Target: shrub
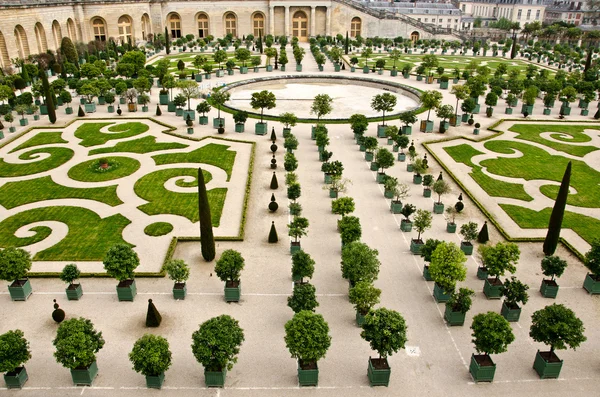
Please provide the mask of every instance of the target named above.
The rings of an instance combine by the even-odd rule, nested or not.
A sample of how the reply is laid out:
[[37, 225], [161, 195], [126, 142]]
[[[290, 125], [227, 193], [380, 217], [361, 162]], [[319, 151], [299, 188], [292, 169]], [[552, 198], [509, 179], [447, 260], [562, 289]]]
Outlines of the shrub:
[[359, 218], [352, 216], [347, 216], [338, 221], [338, 227], [340, 231], [342, 246], [352, 242], [360, 240], [362, 234], [362, 230]]
[[351, 197], [342, 197], [332, 201], [332, 213], [339, 215], [343, 217], [348, 214], [354, 212], [355, 206], [354, 199]]
[[14, 281], [25, 277], [27, 273], [31, 268], [31, 257], [29, 252], [19, 248], [9, 247], [0, 251], [0, 279], [7, 281]]
[[293, 290], [293, 294], [287, 298], [288, 306], [296, 313], [306, 310], [310, 311], [314, 311], [315, 308], [319, 306], [319, 304], [316, 299], [316, 290], [314, 286], [308, 283], [295, 283]]
[[304, 362], [315, 362], [324, 357], [331, 343], [331, 338], [328, 325], [320, 314], [316, 314], [310, 311], [301, 311], [285, 324], [285, 335], [284, 339], [287, 347], [292, 357], [298, 359], [301, 365]]
[[428, 239], [422, 247], [421, 246], [420, 254], [423, 258], [425, 262], [430, 262], [431, 260], [431, 256], [437, 247], [442, 241], [435, 239]]
[[190, 275], [190, 270], [188, 265], [183, 260], [177, 259], [170, 260], [164, 265], [163, 270], [167, 272], [169, 278], [177, 283], [185, 283], [188, 279]]
[[229, 249], [224, 251], [219, 260], [217, 260], [215, 267], [215, 272], [219, 278], [223, 281], [239, 281], [241, 273], [244, 267], [245, 261], [241, 254], [237, 251]]
[[240, 327], [238, 321], [227, 315], [222, 315], [209, 319], [200, 325], [198, 330], [192, 334], [192, 351], [197, 361], [203, 365], [206, 371], [219, 372], [224, 369], [231, 370], [233, 366], [237, 361], [237, 356], [240, 347], [244, 339], [244, 335], [243, 331]]
[[139, 258], [136, 252], [127, 244], [116, 244], [109, 249], [103, 261], [104, 267], [108, 275], [119, 281], [123, 281], [129, 279], [133, 279], [135, 274], [134, 271], [139, 265]]
[[22, 331], [17, 329], [18, 330], [11, 330], [1, 335], [0, 336], [0, 372], [6, 373], [15, 371], [19, 367], [26, 363], [31, 357], [29, 342], [24, 338], [24, 334]]
[[93, 324], [89, 319], [81, 318], [76, 318], [63, 321], [58, 328], [56, 337], [53, 341], [53, 344], [56, 348], [54, 355], [58, 363], [69, 369], [86, 368], [90, 366], [96, 359], [95, 354], [103, 347], [105, 342], [101, 332], [96, 331]]
[[171, 354], [168, 341], [163, 337], [150, 334], [146, 334], [139, 339], [135, 343], [132, 350], [129, 354], [129, 358], [133, 365], [133, 369], [137, 372], [145, 376], [157, 376], [167, 371], [171, 364]]

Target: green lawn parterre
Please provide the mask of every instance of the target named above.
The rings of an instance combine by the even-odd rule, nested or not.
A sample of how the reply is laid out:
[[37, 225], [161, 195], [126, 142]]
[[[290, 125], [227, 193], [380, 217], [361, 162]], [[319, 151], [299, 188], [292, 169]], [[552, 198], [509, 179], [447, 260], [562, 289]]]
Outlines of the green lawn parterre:
[[70, 169], [69, 169], [68, 174], [69, 178], [77, 181], [86, 182], [102, 182], [122, 178], [130, 175], [134, 173], [142, 166], [138, 160], [132, 158], [117, 156], [103, 157], [110, 162], [109, 163], [117, 162], [117, 167], [114, 169], [109, 169], [104, 172], [93, 171], [94, 165], [97, 165], [98, 159], [89, 160], [78, 164]]

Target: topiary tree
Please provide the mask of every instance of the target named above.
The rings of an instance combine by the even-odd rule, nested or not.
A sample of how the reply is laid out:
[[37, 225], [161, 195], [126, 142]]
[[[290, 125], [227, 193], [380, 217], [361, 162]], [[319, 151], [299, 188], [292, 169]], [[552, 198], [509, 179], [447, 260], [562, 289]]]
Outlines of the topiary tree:
[[139, 258], [136, 252], [128, 244], [119, 243], [112, 246], [108, 251], [104, 258], [103, 263], [105, 269], [108, 275], [114, 278], [121, 283], [127, 280], [132, 280], [135, 276], [135, 270], [139, 265]]
[[29, 252], [24, 250], [24, 249], [12, 247], [8, 247], [0, 251], [0, 279], [17, 283], [21, 279], [25, 278], [32, 265], [31, 256]]
[[340, 232], [341, 240], [343, 246], [350, 243], [355, 241], [359, 241], [362, 235], [362, 230], [359, 218], [352, 216], [347, 216], [338, 221], [338, 228]]
[[464, 281], [466, 277], [466, 267], [465, 265], [466, 259], [465, 255], [456, 244], [449, 242], [440, 242], [431, 255], [431, 261], [429, 267], [429, 272], [433, 281], [442, 289], [444, 293], [449, 294], [453, 293], [456, 287], [457, 281]]
[[57, 362], [69, 369], [87, 368], [96, 361], [96, 354], [101, 350], [105, 343], [101, 332], [96, 331], [92, 322], [88, 319], [80, 317], [66, 320], [59, 325], [56, 336], [52, 343], [56, 349], [54, 356]]
[[359, 281], [349, 291], [349, 301], [355, 306], [355, 310], [363, 316], [367, 314], [372, 308], [375, 305], [380, 301], [381, 290], [374, 287], [372, 283], [368, 281]]
[[0, 372], [7, 373], [15, 373], [18, 368], [23, 366], [31, 357], [29, 342], [25, 339], [23, 331], [17, 329], [8, 331], [0, 336]]
[[216, 254], [213, 231], [212, 228], [212, 219], [210, 209], [210, 203], [208, 199], [202, 168], [198, 168], [198, 200], [199, 210], [200, 232], [201, 252], [205, 261], [210, 262], [215, 258]]
[[575, 349], [588, 339], [584, 335], [585, 328], [582, 321], [576, 317], [575, 313], [570, 309], [561, 304], [552, 304], [535, 312], [532, 316], [532, 323], [530, 329], [529, 336], [537, 342], [543, 343], [550, 346], [550, 355], [555, 349], [564, 350], [568, 347]]
[[59, 276], [60, 280], [71, 285], [73, 285], [73, 281], [74, 281], [80, 277], [80, 271], [77, 266], [76, 264], [67, 264], [63, 269], [60, 275]]
[[482, 353], [487, 356], [491, 354], [499, 354], [507, 351], [508, 345], [513, 342], [515, 338], [510, 325], [508, 321], [498, 313], [492, 312], [481, 313], [474, 316], [471, 328], [473, 331], [471, 336], [473, 337], [472, 342], [474, 343], [476, 351], [481, 354]]
[[382, 112], [382, 125], [385, 126], [385, 112], [392, 112], [395, 107], [397, 103], [397, 98], [394, 94], [386, 92], [386, 93], [379, 94], [374, 96], [371, 102], [371, 108], [378, 112]]
[[398, 312], [384, 308], [380, 308], [371, 311], [365, 316], [365, 320], [362, 326], [363, 330], [361, 333], [361, 337], [370, 343], [371, 348], [379, 353], [379, 360], [387, 361], [387, 357], [405, 347], [407, 340], [406, 332], [407, 328], [405, 320]]
[[216, 261], [215, 272], [221, 281], [231, 284], [232, 282], [240, 280], [240, 276], [245, 264], [245, 261], [240, 252], [236, 251], [232, 249], [228, 249], [223, 252], [219, 260]]
[[298, 240], [303, 236], [307, 235], [307, 230], [309, 223], [307, 218], [301, 217], [295, 217], [288, 225], [288, 235], [294, 238], [294, 243], [298, 243]]
[[319, 306], [319, 304], [316, 299], [316, 290], [314, 286], [308, 283], [295, 283], [294, 286], [292, 295], [288, 297], [287, 301], [288, 307], [290, 307], [295, 313], [299, 313], [301, 311], [314, 311], [315, 308]]
[[132, 350], [129, 354], [129, 359], [132, 363], [135, 371], [145, 376], [159, 376], [168, 370], [171, 365], [172, 356], [167, 339], [161, 336], [149, 334], [145, 334], [135, 342]]
[[320, 358], [324, 358], [331, 343], [331, 338], [328, 325], [320, 314], [316, 314], [311, 311], [300, 311], [294, 315], [294, 317], [285, 324], [285, 335], [284, 339], [287, 347], [292, 357], [298, 359], [301, 368], [312, 368]]
[[432, 215], [430, 211], [419, 209], [416, 214], [413, 222], [413, 226], [418, 233], [418, 236], [415, 242], [422, 242], [421, 237], [420, 239], [422, 233], [430, 228], [432, 223]]
[[560, 233], [569, 191], [570, 180], [571, 176], [571, 162], [570, 160], [565, 171], [549, 221], [548, 230], [543, 246], [543, 251], [546, 256], [553, 255], [556, 250], [560, 236]]
[[189, 267], [186, 262], [180, 259], [171, 259], [163, 266], [163, 270], [166, 271], [170, 279], [177, 283], [185, 283], [188, 279], [190, 275], [190, 271]]
[[199, 325], [199, 329], [192, 334], [192, 351], [196, 360], [204, 366], [205, 371], [214, 372], [221, 372], [225, 370], [231, 370], [237, 361], [237, 357], [241, 345], [244, 340], [244, 333], [237, 320], [234, 319], [228, 315], [222, 315], [212, 318]]
[[475, 240], [477, 238], [478, 234], [478, 224], [472, 221], [462, 225], [461, 226], [459, 233], [463, 238], [462, 244], [467, 245], [472, 245], [471, 241]]
[[433, 183], [432, 190], [438, 195], [438, 199], [437, 204], [440, 205], [442, 204], [441, 199], [442, 195], [447, 194], [451, 191], [451, 187], [450, 186], [445, 180], [441, 179]]
[[489, 240], [489, 234], [488, 230], [487, 221], [485, 221], [483, 226], [482, 227], [482, 228], [477, 236], [477, 239], [480, 244], [484, 244], [488, 242]]
[[512, 309], [519, 309], [518, 303], [526, 304], [528, 300], [528, 295], [527, 291], [530, 287], [528, 285], [524, 284], [520, 281], [514, 276], [509, 279], [505, 280], [503, 285], [500, 289], [501, 293], [505, 298], [504, 303], [507, 306]]
[[427, 122], [429, 122], [431, 110], [436, 108], [440, 106], [442, 99], [442, 95], [439, 91], [432, 90], [426, 91], [421, 94], [421, 108], [428, 110], [427, 117]]
[[292, 277], [294, 281], [304, 282], [303, 278], [311, 278], [314, 272], [314, 268], [315, 262], [309, 254], [302, 250], [295, 252], [292, 256]]
[[261, 113], [260, 122], [262, 125], [263, 121], [263, 114], [265, 108], [270, 109], [275, 108], [276, 104], [276, 98], [273, 93], [266, 90], [261, 90], [263, 91], [252, 93], [250, 104], [253, 109], [261, 109]]
[[518, 246], [514, 243], [506, 243], [500, 242], [493, 246], [479, 246], [478, 250], [481, 256], [483, 264], [487, 269], [489, 276], [495, 276], [496, 281], [507, 272], [514, 273], [516, 270], [516, 263], [519, 261], [520, 253]]
[[[227, 91], [222, 90], [218, 90], [215, 88], [212, 93], [210, 98], [214, 106], [217, 108], [218, 112], [217, 118], [221, 119], [220, 118], [220, 112], [221, 108], [224, 104], [226, 102], [230, 99], [231, 94]], [[261, 116], [261, 122], [262, 120], [262, 114]]]
[[315, 114], [317, 117], [317, 123], [319, 125], [320, 117], [324, 116], [328, 114], [333, 110], [332, 105], [333, 99], [329, 95], [325, 94], [317, 94], [314, 99], [310, 109], [310, 114]]
[[378, 256], [378, 250], [372, 249], [363, 243], [356, 241], [345, 245], [342, 249], [342, 260], [341, 264], [342, 276], [349, 281], [351, 285], [355, 285], [358, 281], [365, 281], [372, 282], [377, 279], [379, 271], [380, 263]]
[[353, 114], [349, 119], [350, 125], [353, 132], [355, 134], [359, 136], [362, 136], [367, 129], [368, 127], [368, 120], [365, 115], [359, 114]]
[[567, 266], [567, 262], [559, 257], [557, 256], [547, 256], [542, 259], [541, 264], [542, 272], [545, 276], [550, 277], [553, 282], [556, 277], [560, 277], [564, 272]]
[[342, 197], [332, 201], [332, 213], [343, 216], [342, 218], [351, 213], [355, 210], [355, 205], [353, 197]]

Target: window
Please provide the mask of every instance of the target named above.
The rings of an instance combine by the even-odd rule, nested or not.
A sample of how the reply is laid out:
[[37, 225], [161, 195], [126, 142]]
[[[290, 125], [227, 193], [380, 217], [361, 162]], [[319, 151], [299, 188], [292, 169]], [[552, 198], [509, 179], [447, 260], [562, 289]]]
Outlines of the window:
[[264, 27], [264, 17], [261, 13], [256, 13], [253, 17], [253, 33], [255, 37], [259, 37], [259, 36], [263, 37], [265, 36]]
[[529, 20], [531, 16], [531, 9], [529, 9], [528, 11], [527, 9], [527, 14], [526, 19]]
[[171, 32], [171, 37], [174, 38], [180, 38], [181, 36], [181, 19], [178, 14], [172, 14], [169, 18], [169, 24]]
[[464, 3], [462, 6], [462, 11], [463, 13], [466, 12], [466, 6]]
[[209, 34], [209, 23], [208, 16], [205, 14], [199, 14], [197, 18], [198, 30], [198, 37], [201, 38], [206, 38]]
[[237, 37], [237, 19], [235, 15], [231, 12], [230, 12], [225, 15], [225, 35], [230, 34], [234, 37]]
[[421, 22], [421, 18], [417, 18], [418, 22]]
[[121, 43], [123, 43], [130, 42], [132, 38], [132, 26], [130, 18], [127, 16], [121, 16], [118, 21], [118, 26], [119, 36]]
[[354, 17], [351, 21], [351, 37], [356, 37], [360, 35], [361, 35], [362, 22], [360, 18], [358, 17]]
[[428, 22], [428, 18], [425, 18], [424, 21], [426, 24]]
[[522, 13], [522, 9], [519, 9], [517, 15], [517, 19], [520, 20], [521, 18]]
[[92, 22], [93, 32], [95, 40], [102, 41], [106, 41], [106, 28], [104, 22], [101, 18], [95, 18]]

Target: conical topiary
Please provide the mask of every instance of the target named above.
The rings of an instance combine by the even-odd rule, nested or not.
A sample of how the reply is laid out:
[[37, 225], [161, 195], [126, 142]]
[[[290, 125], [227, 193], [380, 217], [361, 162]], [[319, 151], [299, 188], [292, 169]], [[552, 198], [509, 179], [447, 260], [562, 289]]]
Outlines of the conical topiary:
[[278, 237], [276, 229], [274, 223], [274, 221], [272, 221], [271, 229], [270, 230], [268, 240], [269, 243], [277, 243], [278, 241]]
[[0, 120], [0, 130], [3, 130], [4, 128], [4, 126]]
[[156, 116], [161, 116], [162, 114], [162, 112], [158, 104], [157, 103], [156, 112]]
[[80, 104], [79, 106], [78, 113], [78, 117], [84, 117], [85, 115], [85, 113]]
[[437, 181], [443, 180], [443, 175], [441, 170], [437, 179]]
[[156, 327], [160, 326], [162, 319], [162, 317], [156, 308], [152, 301], [152, 299], [148, 299], [148, 306], [146, 320], [146, 327]]
[[488, 242], [489, 240], [489, 235], [488, 230], [487, 221], [485, 221], [483, 226], [478, 235], [477, 239], [479, 243], [484, 244]]
[[212, 261], [215, 257], [216, 254], [215, 249], [215, 245], [212, 227], [212, 221], [210, 209], [210, 205], [208, 199], [202, 169], [198, 167], [198, 191], [199, 213], [200, 229], [201, 249], [203, 258], [207, 261]]
[[598, 108], [598, 109], [594, 115], [593, 118], [597, 120], [600, 119], [600, 108]]
[[553, 209], [550, 216], [548, 231], [543, 246], [543, 251], [546, 256], [553, 255], [559, 242], [561, 228], [568, 196], [571, 174], [571, 161], [569, 161], [562, 180]]
[[276, 134], [273, 126], [271, 133], [270, 140], [274, 143], [276, 140]]
[[278, 190], [278, 182], [275, 171], [273, 174], [270, 185], [270, 189], [276, 190], [277, 188]]

